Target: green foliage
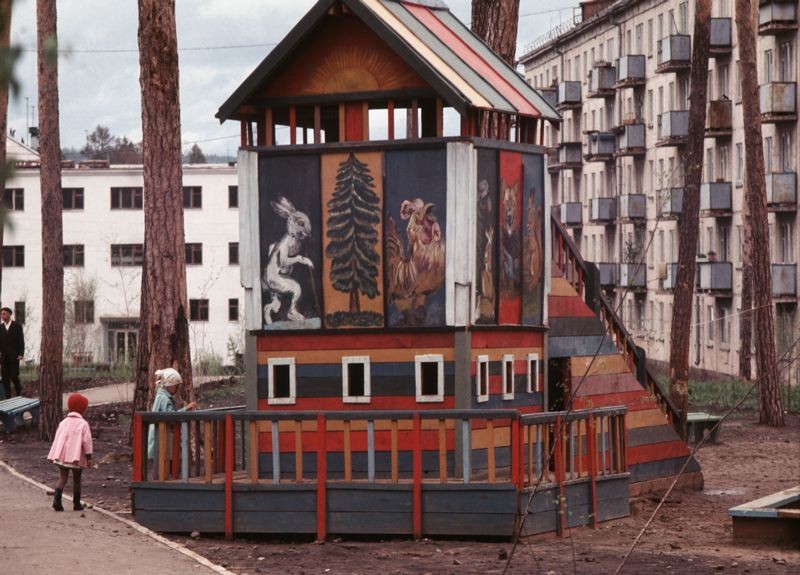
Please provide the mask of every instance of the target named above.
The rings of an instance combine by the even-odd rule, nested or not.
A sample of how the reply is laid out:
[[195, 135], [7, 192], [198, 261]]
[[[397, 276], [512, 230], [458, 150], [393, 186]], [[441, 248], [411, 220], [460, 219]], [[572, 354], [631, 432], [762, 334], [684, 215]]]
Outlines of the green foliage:
[[[729, 410], [749, 391], [754, 382], [730, 378], [714, 380], [689, 380], [689, 403], [691, 411], [704, 411], [719, 412]], [[785, 384], [781, 386], [781, 398], [784, 405], [784, 409], [790, 412], [800, 412], [800, 383], [794, 381], [791, 387]], [[758, 389], [753, 389], [739, 410], [748, 411], [758, 411]], [[668, 388], [668, 380], [660, 377], [658, 382], [661, 389], [667, 392]]]
[[207, 160], [201, 148], [195, 143], [191, 148], [189, 152], [185, 156], [185, 163], [190, 164], [206, 164]]
[[114, 136], [106, 126], [98, 125], [93, 132], [86, 135], [86, 143], [80, 152], [90, 159], [108, 160], [110, 164], [138, 164], [143, 162], [142, 146], [131, 141], [126, 136], [120, 137]]
[[[380, 199], [374, 191], [374, 181], [367, 165], [358, 160], [354, 154], [350, 153], [349, 157], [339, 165], [334, 194], [327, 204], [329, 211], [327, 237], [331, 240], [326, 249], [326, 256], [331, 259], [330, 278], [335, 289], [342, 292], [354, 294], [357, 299], [358, 291], [372, 299], [379, 295], [377, 278], [379, 269], [380, 257], [376, 248], [378, 241], [377, 227], [380, 223]], [[351, 309], [352, 313], [360, 309]]]
[[212, 351], [199, 351], [194, 354], [195, 358], [193, 369], [194, 373], [199, 376], [220, 375], [226, 374], [226, 370], [223, 364], [223, 358], [218, 354]]

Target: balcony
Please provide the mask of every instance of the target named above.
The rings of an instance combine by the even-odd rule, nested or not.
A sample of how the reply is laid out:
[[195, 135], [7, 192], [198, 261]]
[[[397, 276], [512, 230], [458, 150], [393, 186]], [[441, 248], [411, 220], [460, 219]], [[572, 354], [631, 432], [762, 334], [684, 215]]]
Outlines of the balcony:
[[635, 262], [637, 263], [621, 263], [619, 266], [619, 287], [634, 290], [647, 290], [646, 273], [646, 263]]
[[600, 161], [605, 162], [613, 161], [616, 148], [616, 135], [611, 132], [593, 132], [588, 134], [587, 143], [587, 152], [583, 158], [588, 162], [596, 162]]
[[614, 287], [617, 285], [618, 267], [616, 263], [596, 263], [599, 273], [600, 285], [603, 287]]
[[604, 223], [608, 224], [616, 222], [616, 209], [617, 205], [616, 198], [592, 198], [590, 204], [590, 221], [594, 223]]
[[797, 4], [796, 0], [761, 0], [759, 8], [758, 31], [759, 35], [778, 35], [798, 29], [797, 14]]
[[667, 147], [682, 146], [686, 144], [688, 139], [689, 115], [689, 111], [671, 111], [661, 114], [658, 118], [658, 132], [657, 136], [656, 147]]
[[615, 93], [614, 86], [616, 78], [616, 72], [615, 68], [607, 64], [596, 65], [589, 71], [589, 86], [587, 96], [589, 98], [606, 98], [614, 96]]
[[664, 274], [662, 286], [663, 289], [671, 291], [675, 289], [677, 276], [678, 267], [678, 263], [669, 263], [664, 265]]
[[700, 191], [700, 210], [707, 216], [728, 216], [732, 215], [732, 186], [730, 182], [719, 182], [702, 183]]
[[656, 73], [665, 73], [689, 70], [691, 66], [691, 37], [688, 35], [672, 35], [658, 41], [657, 66]]
[[582, 104], [582, 90], [580, 81], [565, 81], [558, 84], [558, 96], [556, 109], [560, 111], [572, 109], [581, 108]]
[[583, 165], [582, 154], [582, 144], [579, 142], [561, 142], [557, 148], [557, 154], [555, 162], [554, 169], [562, 170], [567, 169], [581, 169]]
[[717, 56], [730, 54], [732, 50], [732, 18], [711, 18], [710, 23], [710, 43], [709, 47], [711, 55]]
[[657, 213], [660, 218], [665, 219], [670, 219], [679, 217], [682, 211], [682, 203], [684, 188], [670, 188], [665, 190], [660, 190], [658, 196]]
[[646, 219], [646, 196], [643, 194], [624, 194], [619, 197], [618, 216], [621, 221], [639, 221]]
[[769, 211], [776, 212], [791, 212], [797, 210], [797, 174], [793, 172], [787, 172], [785, 173], [777, 173], [767, 174], [766, 181], [767, 206]]
[[546, 154], [547, 168], [550, 173], [556, 173], [561, 169], [558, 165], [558, 149], [554, 147], [547, 147], [546, 150]]
[[547, 103], [554, 109], [558, 106], [558, 89], [552, 85], [551, 87], [541, 88], [536, 89]]
[[726, 98], [709, 102], [707, 113], [707, 117], [705, 131], [706, 138], [729, 138], [732, 134], [732, 116], [733, 110], [732, 101]]
[[559, 220], [567, 227], [578, 227], [582, 226], [582, 202], [568, 202], [560, 204]]
[[[616, 152], [616, 156], [637, 156], [646, 154], [645, 139], [645, 127], [644, 123], [624, 123], [619, 129], [620, 133]], [[638, 121], [633, 117], [630, 121], [635, 122]], [[622, 122], [627, 122], [627, 119]]]
[[732, 291], [732, 264], [729, 262], [698, 262], [698, 290], [706, 292], [722, 294], [728, 293]]
[[620, 89], [644, 85], [646, 81], [646, 59], [644, 55], [628, 55], [620, 58], [617, 62], [617, 77], [614, 87]]
[[759, 99], [762, 122], [767, 123], [792, 122], [797, 120], [796, 95], [796, 82], [773, 82], [759, 86]]
[[772, 297], [778, 299], [792, 299], [797, 297], [797, 277], [796, 264], [772, 264], [771, 268], [772, 286]]

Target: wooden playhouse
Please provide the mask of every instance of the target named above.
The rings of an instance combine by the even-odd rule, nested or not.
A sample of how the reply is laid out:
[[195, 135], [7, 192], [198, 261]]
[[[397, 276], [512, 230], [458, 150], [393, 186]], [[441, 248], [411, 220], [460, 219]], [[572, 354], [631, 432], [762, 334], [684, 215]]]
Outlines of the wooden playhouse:
[[[239, 173], [241, 280], [246, 292], [248, 410], [136, 415], [133, 508], [136, 520], [157, 530], [239, 533], [375, 534], [489, 536], [556, 531], [628, 515], [630, 496], [674, 477], [688, 452], [671, 425], [674, 410], [646, 369], [644, 357], [601, 294], [595, 266], [583, 261], [561, 224], [550, 216], [549, 177], [541, 141], [545, 122], [557, 127], [559, 116], [544, 99], [437, 0], [320, 0], [220, 108], [218, 119], [240, 121]], [[158, 432], [156, 460], [147, 462], [144, 439], [150, 423]], [[695, 465], [686, 480], [703, 481]]]

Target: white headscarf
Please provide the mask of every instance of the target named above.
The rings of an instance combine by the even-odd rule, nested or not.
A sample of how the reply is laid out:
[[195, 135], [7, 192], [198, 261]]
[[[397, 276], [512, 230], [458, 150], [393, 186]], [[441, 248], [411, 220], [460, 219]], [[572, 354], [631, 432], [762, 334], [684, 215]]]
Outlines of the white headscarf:
[[172, 368], [166, 368], [161, 370], [157, 370], [155, 373], [157, 385], [162, 388], [168, 388], [178, 386], [183, 382], [179, 372]]

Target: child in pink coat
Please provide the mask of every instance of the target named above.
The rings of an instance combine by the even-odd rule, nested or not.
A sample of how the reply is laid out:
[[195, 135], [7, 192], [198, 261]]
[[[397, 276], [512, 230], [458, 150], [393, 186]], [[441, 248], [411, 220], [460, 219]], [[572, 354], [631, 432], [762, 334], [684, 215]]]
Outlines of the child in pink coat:
[[82, 468], [91, 467], [93, 446], [90, 427], [87, 421], [83, 419], [83, 414], [88, 406], [88, 399], [80, 394], [71, 394], [68, 399], [68, 414], [59, 425], [50, 451], [47, 458], [59, 467], [60, 477], [55, 490], [53, 505], [54, 511], [63, 511], [62, 500], [63, 489], [68, 481], [70, 468], [73, 473], [73, 509], [77, 511], [85, 509], [81, 503], [81, 480]]

